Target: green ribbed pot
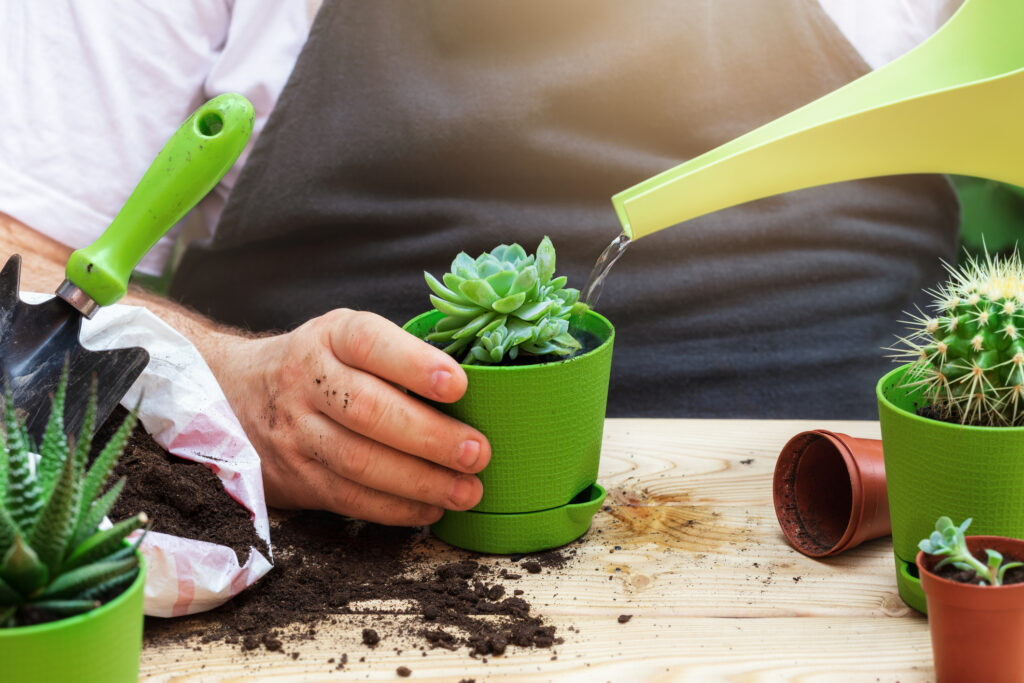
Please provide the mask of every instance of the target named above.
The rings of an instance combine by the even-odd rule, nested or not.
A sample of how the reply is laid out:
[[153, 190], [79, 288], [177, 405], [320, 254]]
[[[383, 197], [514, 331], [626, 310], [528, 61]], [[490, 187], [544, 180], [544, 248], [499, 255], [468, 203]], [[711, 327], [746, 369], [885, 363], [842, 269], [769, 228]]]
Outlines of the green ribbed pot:
[[14, 682], [65, 683], [125, 683], [137, 681], [142, 644], [145, 565], [139, 553], [140, 568], [136, 580], [119, 596], [98, 608], [83, 614], [49, 623], [12, 628], [0, 628], [0, 680]]
[[[600, 347], [565, 361], [530, 365], [508, 366], [463, 365], [469, 381], [465, 396], [454, 404], [433, 403], [440, 410], [480, 430], [489, 440], [492, 451], [491, 462], [479, 475], [483, 485], [483, 496], [477, 507], [465, 512], [448, 511], [431, 531], [450, 544], [480, 552], [499, 553], [531, 552], [563, 545], [585, 533], [604, 498], [604, 490], [596, 485], [601, 448], [615, 328], [602, 316], [590, 310], [577, 325], [601, 339]], [[442, 315], [432, 310], [408, 322], [404, 328], [421, 339]]]
[[898, 586], [901, 597], [912, 607], [922, 612], [926, 611], [925, 596], [916, 577], [915, 564], [918, 541], [929, 536], [937, 519], [944, 515], [959, 521], [972, 517], [971, 534], [1024, 538], [1024, 427], [978, 427], [947, 423], [918, 416], [914, 413], [924, 402], [918, 389], [899, 388], [899, 382], [910, 365], [896, 369], [882, 377], [876, 387], [879, 409]]

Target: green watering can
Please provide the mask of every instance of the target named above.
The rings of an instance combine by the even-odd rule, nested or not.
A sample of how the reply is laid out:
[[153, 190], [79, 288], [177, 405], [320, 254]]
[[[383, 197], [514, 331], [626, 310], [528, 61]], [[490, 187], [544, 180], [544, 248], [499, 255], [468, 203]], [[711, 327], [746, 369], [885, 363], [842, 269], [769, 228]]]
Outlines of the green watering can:
[[[1024, 0], [966, 0], [956, 14], [927, 41], [897, 60], [797, 110], [687, 162], [663, 172], [611, 197], [627, 239], [620, 237], [605, 251], [616, 258], [630, 241], [696, 217], [753, 200], [803, 188], [859, 178], [910, 173], [950, 173], [987, 178], [1018, 186], [1024, 185], [1024, 101]], [[902, 598], [923, 612], [924, 596], [912, 572], [913, 553], [904, 549], [905, 560], [896, 555], [897, 581]], [[886, 442], [886, 466], [890, 471], [890, 503], [895, 496], [897, 466]], [[907, 500], [891, 505], [894, 531], [900, 525]], [[907, 491], [919, 485], [919, 481], [900, 485]], [[957, 429], [957, 438], [970, 436], [965, 429]]]
[[663, 172], [611, 197], [626, 236], [633, 240], [693, 218], [753, 200], [803, 188], [859, 178], [910, 173], [954, 173], [987, 178], [1024, 186], [1024, 39], [1024, 0], [966, 0], [956, 14], [927, 41], [897, 60], [797, 110], [676, 167]]

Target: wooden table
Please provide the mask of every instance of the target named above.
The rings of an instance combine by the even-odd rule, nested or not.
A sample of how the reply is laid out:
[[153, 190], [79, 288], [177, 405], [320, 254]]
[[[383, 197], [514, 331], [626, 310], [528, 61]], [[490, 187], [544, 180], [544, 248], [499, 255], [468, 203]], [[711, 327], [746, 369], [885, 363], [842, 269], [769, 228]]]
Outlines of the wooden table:
[[[357, 622], [322, 628], [297, 661], [266, 651], [242, 656], [236, 647], [222, 644], [205, 645], [200, 653], [184, 648], [145, 648], [141, 659], [142, 681], [317, 681], [397, 679], [396, 668], [405, 664], [414, 671], [407, 680], [556, 681], [899, 681], [903, 683], [934, 680], [926, 618], [907, 608], [897, 595], [890, 539], [878, 539], [829, 560], [812, 560], [791, 549], [780, 532], [771, 503], [771, 477], [778, 452], [790, 436], [807, 429], [824, 428], [862, 437], [879, 438], [878, 423], [830, 421], [609, 419], [605, 432], [600, 481], [609, 491], [605, 511], [600, 512], [571, 566], [559, 572], [524, 576], [519, 586], [536, 609], [566, 641], [553, 650], [509, 648], [505, 656], [481, 661], [459, 651], [431, 650], [428, 656], [381, 651], [362, 664], [353, 656], [345, 671], [334, 671], [326, 662], [331, 653], [360, 651]], [[626, 624], [617, 620], [625, 613], [633, 616]]]

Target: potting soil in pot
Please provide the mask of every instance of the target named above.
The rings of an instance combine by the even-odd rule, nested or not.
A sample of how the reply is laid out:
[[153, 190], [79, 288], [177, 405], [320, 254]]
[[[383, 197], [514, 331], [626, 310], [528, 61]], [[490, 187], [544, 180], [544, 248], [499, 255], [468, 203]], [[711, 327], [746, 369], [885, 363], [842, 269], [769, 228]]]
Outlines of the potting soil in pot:
[[340, 668], [354, 655], [368, 656], [375, 647], [396, 650], [464, 649], [471, 656], [504, 655], [508, 646], [549, 647], [562, 641], [541, 617], [531, 615], [531, 606], [517, 587], [523, 575], [562, 568], [576, 553], [572, 548], [524, 557], [482, 557], [445, 548], [423, 530], [380, 526], [321, 512], [273, 514], [271, 534], [274, 540], [276, 567], [258, 583], [212, 612], [173, 620], [147, 619], [146, 644], [227, 642], [237, 645], [242, 652], [266, 649], [298, 656], [302, 642], [314, 639], [322, 625], [351, 623], [356, 638], [361, 634], [360, 652], [343, 653], [330, 662]]
[[[934, 574], [948, 580], [964, 583], [977, 583], [974, 570], [961, 570], [950, 564], [933, 571]], [[1003, 585], [1008, 585], [1024, 583], [1024, 566], [1008, 569], [1003, 578]], [[987, 565], [988, 559], [984, 552], [975, 553], [975, 558]], [[1004, 556], [1004, 565], [1017, 561], [1024, 561], [1020, 558]]]
[[[144, 511], [152, 521], [152, 530], [181, 537], [224, 545], [234, 550], [240, 566], [246, 563], [252, 545], [269, 558], [266, 543], [255, 533], [250, 512], [226, 492], [218, 476], [203, 464], [176, 457], [166, 452], [141, 426], [137, 424], [115, 469], [114, 479], [127, 477], [126, 486], [110, 515], [114, 522]], [[90, 460], [94, 458], [128, 415], [128, 411], [119, 405], [97, 432]]]

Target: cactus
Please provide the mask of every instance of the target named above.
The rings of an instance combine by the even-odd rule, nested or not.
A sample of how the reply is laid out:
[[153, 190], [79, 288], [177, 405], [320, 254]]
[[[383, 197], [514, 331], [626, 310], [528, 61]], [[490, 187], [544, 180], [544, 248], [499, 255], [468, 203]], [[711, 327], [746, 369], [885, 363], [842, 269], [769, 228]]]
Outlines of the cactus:
[[441, 282], [425, 271], [425, 279], [433, 293], [429, 300], [443, 316], [426, 337], [427, 341], [447, 343], [443, 350], [466, 364], [497, 364], [505, 358], [515, 359], [521, 354], [569, 357], [582, 346], [568, 331], [571, 316], [585, 313], [587, 306], [578, 302], [579, 290], [565, 287], [566, 277], [552, 278], [555, 268], [555, 251], [550, 239], [545, 236], [537, 249], [536, 257], [530, 255], [518, 244], [502, 245], [473, 259], [464, 252], [459, 253]]
[[57, 619], [88, 611], [135, 581], [139, 568], [137, 554], [138, 541], [131, 547], [123, 542], [129, 533], [147, 524], [146, 514], [140, 514], [100, 531], [98, 525], [113, 505], [124, 486], [123, 478], [103, 492], [136, 420], [132, 412], [88, 468], [87, 463], [95, 421], [96, 389], [93, 385], [81, 434], [72, 444], [64, 435], [63, 414], [67, 380], [66, 369], [56, 392], [37, 463], [23, 423], [17, 418], [9, 390], [3, 400], [4, 443], [0, 447], [0, 628]]
[[1024, 269], [1019, 255], [1015, 252], [1009, 256], [968, 257], [964, 265], [957, 267], [946, 265], [949, 277], [946, 283], [931, 292], [935, 315], [929, 316], [919, 311], [904, 322], [912, 330], [891, 349], [897, 358], [913, 362], [902, 381], [906, 388], [920, 388], [922, 395], [939, 418], [980, 426], [1019, 426], [1024, 424]]

